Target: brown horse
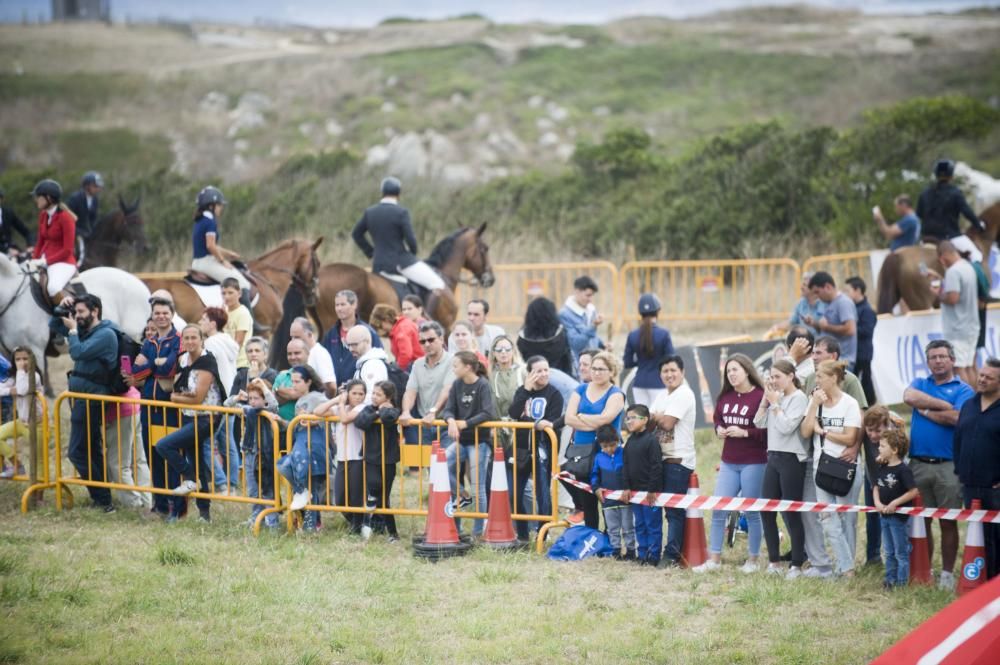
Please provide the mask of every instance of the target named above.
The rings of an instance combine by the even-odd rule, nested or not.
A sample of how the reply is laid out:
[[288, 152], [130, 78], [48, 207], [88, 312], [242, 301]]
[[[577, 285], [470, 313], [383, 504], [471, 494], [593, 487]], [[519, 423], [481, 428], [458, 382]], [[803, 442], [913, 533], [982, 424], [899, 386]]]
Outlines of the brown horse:
[[[487, 225], [483, 223], [479, 228], [461, 228], [440, 242], [433, 250], [427, 261], [441, 276], [449, 288], [428, 303], [427, 314], [447, 329], [454, 323], [457, 311], [454, 289], [460, 282], [463, 268], [469, 270], [481, 285], [488, 288], [495, 282], [488, 254], [488, 247], [482, 237]], [[358, 315], [363, 319], [368, 319], [374, 306], [380, 303], [389, 304], [399, 309], [400, 305], [399, 296], [389, 280], [353, 264], [336, 263], [323, 266], [320, 271], [316, 315], [324, 331], [336, 323], [337, 317], [334, 308], [335, 296], [339, 291], [349, 289], [358, 295]]]
[[[253, 311], [255, 322], [272, 329], [282, 319], [282, 299], [292, 285], [301, 292], [307, 306], [314, 306], [316, 302], [319, 268], [319, 262], [316, 251], [324, 238], [320, 238], [313, 242], [299, 239], [287, 240], [259, 257], [247, 262], [249, 276], [256, 282], [260, 297]], [[204, 306], [199, 296], [182, 278], [147, 278], [143, 280], [151, 291], [167, 289], [173, 296], [177, 313], [188, 322], [195, 322], [200, 319]]]
[[144, 221], [139, 212], [141, 195], [130, 206], [119, 196], [117, 209], [103, 216], [96, 224], [92, 237], [85, 242], [78, 236], [78, 255], [82, 244], [83, 248], [80, 270], [103, 266], [118, 267], [119, 253], [124, 246], [139, 254], [145, 253], [149, 249], [144, 227]]
[[[907, 247], [892, 253], [885, 259], [878, 277], [878, 289], [877, 310], [879, 314], [890, 313], [896, 304], [902, 301], [910, 311], [926, 310], [936, 306], [936, 300], [930, 289], [928, 280], [921, 272], [920, 263], [940, 275], [944, 275], [944, 269], [937, 256], [935, 247], [928, 245], [920, 245]], [[988, 258], [992, 245], [997, 239], [1000, 228], [1000, 203], [994, 203], [978, 215], [988, 225], [985, 232], [970, 228], [967, 234], [983, 254], [984, 260]]]

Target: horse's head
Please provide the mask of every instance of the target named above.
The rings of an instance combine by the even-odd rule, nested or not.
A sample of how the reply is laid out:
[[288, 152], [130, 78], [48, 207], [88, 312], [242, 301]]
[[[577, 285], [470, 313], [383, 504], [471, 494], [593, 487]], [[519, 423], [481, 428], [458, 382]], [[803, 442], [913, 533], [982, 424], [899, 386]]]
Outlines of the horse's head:
[[116, 225], [121, 243], [128, 244], [135, 253], [144, 254], [150, 250], [144, 227], [144, 221], [139, 211], [141, 203], [141, 195], [130, 205], [126, 204], [120, 194], [118, 200], [121, 216]]
[[489, 288], [495, 283], [495, 277], [493, 273], [489, 255], [489, 247], [483, 238], [488, 223], [484, 222], [478, 229], [469, 229], [467, 233], [472, 235], [464, 250], [464, 260], [463, 267], [472, 273], [482, 287]]
[[294, 284], [302, 293], [306, 307], [314, 307], [318, 299], [318, 286], [320, 263], [317, 253], [317, 249], [324, 239], [322, 236], [313, 242], [305, 241], [296, 241], [292, 278]]

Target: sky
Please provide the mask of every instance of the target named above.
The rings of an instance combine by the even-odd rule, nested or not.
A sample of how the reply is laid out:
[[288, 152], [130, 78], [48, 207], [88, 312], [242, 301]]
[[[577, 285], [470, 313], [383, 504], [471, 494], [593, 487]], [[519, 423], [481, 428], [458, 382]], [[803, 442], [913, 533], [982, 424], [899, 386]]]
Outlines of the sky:
[[[253, 23], [256, 19], [321, 27], [369, 27], [388, 17], [438, 19], [469, 13], [479, 13], [497, 22], [516, 23], [539, 20], [555, 23], [600, 23], [626, 16], [652, 15], [682, 18], [732, 8], [798, 3], [792, 0], [597, 0], [373, 0], [366, 2], [331, 0], [110, 0], [113, 20], [154, 21], [160, 18], [183, 21], [194, 20], [227, 23]], [[809, 4], [833, 8], [856, 9], [871, 13], [921, 13], [939, 11], [953, 12], [973, 6], [1000, 6], [1000, 0], [810, 0]], [[10, 22], [47, 20], [51, 15], [51, 0], [0, 0], [0, 21]]]

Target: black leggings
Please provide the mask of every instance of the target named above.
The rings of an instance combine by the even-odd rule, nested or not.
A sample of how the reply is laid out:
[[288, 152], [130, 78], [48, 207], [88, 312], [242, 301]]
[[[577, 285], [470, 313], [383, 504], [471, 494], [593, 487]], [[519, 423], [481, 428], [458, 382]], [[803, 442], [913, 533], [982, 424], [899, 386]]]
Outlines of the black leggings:
[[[806, 467], [806, 462], [800, 461], [794, 453], [769, 451], [762, 485], [761, 498], [802, 501]], [[791, 541], [792, 551], [791, 566], [801, 567], [805, 560], [804, 546], [805, 536], [801, 512], [784, 512], [783, 514]], [[763, 531], [770, 563], [778, 563], [781, 557], [777, 521], [778, 513], [765, 511], [761, 513]]]
[[584, 522], [587, 527], [594, 529], [599, 529], [599, 513], [598, 508], [599, 502], [595, 495], [560, 480], [571, 496], [576, 510], [581, 510], [584, 514]]
[[[363, 460], [351, 460], [346, 462], [337, 462], [337, 471], [334, 484], [335, 506], [363, 507], [366, 490], [363, 478]], [[356, 533], [360, 531], [364, 517], [362, 513], [345, 512], [344, 516], [351, 527], [351, 531]]]
[[[385, 482], [383, 488], [382, 464], [365, 462], [364, 466], [366, 487], [367, 491], [366, 504], [378, 508], [390, 508], [390, 497], [396, 473], [396, 464], [386, 464], [385, 469]], [[394, 515], [390, 514], [371, 515], [370, 524], [375, 531], [387, 531], [390, 536], [398, 536]]]

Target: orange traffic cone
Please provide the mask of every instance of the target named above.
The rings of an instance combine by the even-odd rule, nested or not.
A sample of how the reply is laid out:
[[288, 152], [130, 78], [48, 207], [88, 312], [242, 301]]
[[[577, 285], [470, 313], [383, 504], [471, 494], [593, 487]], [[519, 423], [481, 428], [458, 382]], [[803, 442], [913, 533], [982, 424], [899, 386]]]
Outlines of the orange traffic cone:
[[[960, 580], [957, 586], [957, 595], [960, 596], [973, 590], [985, 583], [986, 579], [984, 534], [982, 522], [969, 522], [967, 530], [966, 544], [964, 549]], [[972, 510], [982, 510], [982, 504], [980, 500], [974, 499], [971, 503]]]
[[494, 448], [494, 458], [490, 491], [490, 502], [486, 527], [482, 541], [495, 549], [512, 549], [519, 545], [513, 528], [512, 517], [509, 500], [509, 492], [502, 448]]
[[[702, 510], [689, 508], [686, 513], [686, 517], [681, 555], [681, 562], [684, 567], [693, 568], [706, 562], [708, 558], [707, 545], [704, 520]], [[693, 472], [690, 477], [688, 494], [699, 495], [700, 489], [697, 474]]]
[[430, 476], [430, 494], [425, 532], [424, 537], [414, 537], [414, 555], [433, 560], [465, 553], [471, 546], [471, 542], [460, 540], [454, 520], [454, 503], [451, 499], [450, 485], [445, 452], [439, 448], [435, 456], [432, 460]]
[[[930, 566], [930, 558], [925, 521], [924, 517], [911, 517], [909, 521], [909, 539], [911, 544], [909, 582], [910, 585], [931, 585], [933, 581]], [[915, 508], [924, 508], [921, 498], [918, 495], [913, 502]], [[884, 515], [881, 519], [888, 519]]]

